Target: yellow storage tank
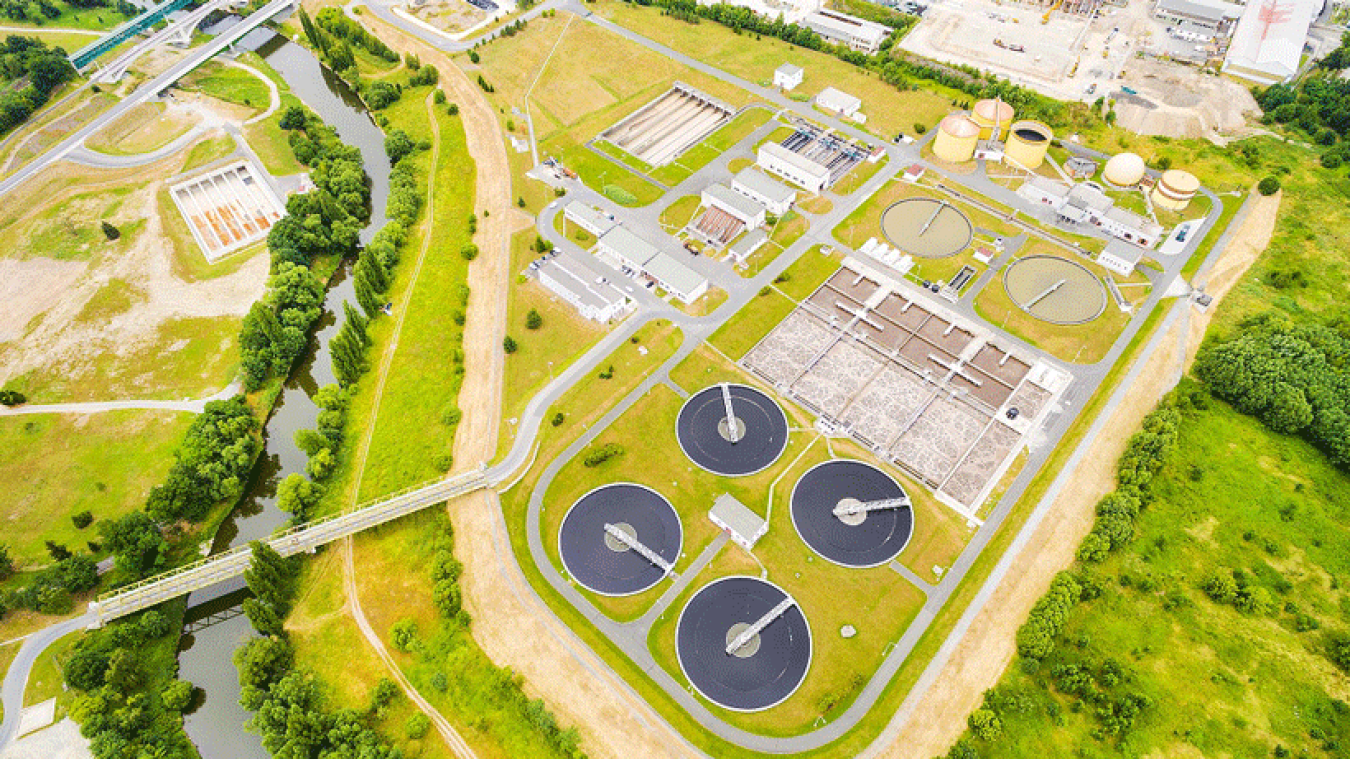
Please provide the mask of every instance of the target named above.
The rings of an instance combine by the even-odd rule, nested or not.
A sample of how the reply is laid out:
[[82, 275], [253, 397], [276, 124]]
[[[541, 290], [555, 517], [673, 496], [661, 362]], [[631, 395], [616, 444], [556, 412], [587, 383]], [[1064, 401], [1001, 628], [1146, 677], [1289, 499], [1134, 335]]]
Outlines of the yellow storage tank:
[[980, 133], [980, 127], [969, 118], [960, 114], [950, 114], [940, 122], [937, 135], [933, 144], [934, 153], [940, 159], [949, 163], [963, 163], [972, 159]]
[[979, 139], [990, 139], [996, 126], [1001, 140], [1006, 140], [1009, 129], [1014, 117], [1014, 107], [998, 99], [984, 99], [975, 103], [970, 117], [980, 128]]
[[1113, 156], [1106, 164], [1103, 175], [1107, 183], [1119, 187], [1132, 187], [1140, 182], [1146, 174], [1146, 168], [1144, 160], [1135, 153], [1125, 152]]
[[1052, 129], [1041, 122], [1024, 120], [1012, 124], [1006, 138], [1004, 155], [1006, 161], [1016, 167], [1034, 171], [1042, 165], [1053, 137]]
[[1185, 209], [1198, 190], [1200, 185], [1199, 180], [1192, 174], [1186, 171], [1173, 169], [1164, 172], [1151, 193], [1152, 202], [1157, 206], [1174, 211], [1181, 211]]

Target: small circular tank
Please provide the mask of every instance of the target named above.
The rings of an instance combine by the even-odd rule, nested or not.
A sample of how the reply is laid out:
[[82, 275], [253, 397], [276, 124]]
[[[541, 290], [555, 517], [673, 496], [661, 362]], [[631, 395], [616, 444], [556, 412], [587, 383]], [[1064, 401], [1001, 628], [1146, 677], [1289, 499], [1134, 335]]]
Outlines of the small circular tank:
[[976, 102], [970, 116], [971, 120], [979, 126], [980, 131], [979, 135], [980, 139], [990, 139], [996, 127], [999, 133], [1000, 139], [1006, 139], [1008, 131], [1014, 117], [1014, 108], [1009, 104], [997, 99], [984, 99]]
[[1135, 153], [1125, 152], [1113, 156], [1106, 164], [1103, 175], [1107, 183], [1119, 187], [1131, 187], [1138, 184], [1146, 174], [1145, 161]]
[[1005, 160], [1018, 168], [1034, 171], [1042, 165], [1053, 137], [1053, 132], [1049, 126], [1037, 121], [1023, 120], [1012, 124], [1005, 139]]
[[1173, 211], [1181, 211], [1185, 209], [1198, 190], [1200, 185], [1199, 180], [1192, 174], [1182, 170], [1173, 169], [1164, 172], [1151, 193], [1152, 200], [1155, 205]]
[[950, 114], [940, 122], [937, 135], [933, 144], [934, 152], [938, 158], [949, 163], [963, 163], [972, 159], [979, 138], [980, 130], [979, 126], [969, 118], [960, 114]]

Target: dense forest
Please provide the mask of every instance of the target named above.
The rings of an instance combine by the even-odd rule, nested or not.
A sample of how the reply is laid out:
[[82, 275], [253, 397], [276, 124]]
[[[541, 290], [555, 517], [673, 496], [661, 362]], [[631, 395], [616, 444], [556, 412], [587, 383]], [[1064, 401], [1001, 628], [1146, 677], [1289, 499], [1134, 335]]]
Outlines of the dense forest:
[[0, 45], [0, 71], [8, 85], [0, 100], [0, 134], [6, 133], [21, 124], [37, 109], [47, 102], [52, 92], [76, 76], [76, 72], [61, 48], [50, 48], [43, 42], [35, 38], [10, 35]]

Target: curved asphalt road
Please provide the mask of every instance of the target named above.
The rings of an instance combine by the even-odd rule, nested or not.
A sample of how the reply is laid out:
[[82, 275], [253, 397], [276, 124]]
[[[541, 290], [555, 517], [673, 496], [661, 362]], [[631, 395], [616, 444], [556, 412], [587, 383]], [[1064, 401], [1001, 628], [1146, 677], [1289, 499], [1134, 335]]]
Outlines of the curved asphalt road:
[[0, 724], [0, 750], [10, 745], [17, 733], [29, 674], [37, 659], [45, 649], [70, 633], [90, 627], [97, 621], [92, 613], [86, 614], [57, 624], [33, 633], [23, 643], [6, 673], [0, 692], [4, 708], [3, 720]]

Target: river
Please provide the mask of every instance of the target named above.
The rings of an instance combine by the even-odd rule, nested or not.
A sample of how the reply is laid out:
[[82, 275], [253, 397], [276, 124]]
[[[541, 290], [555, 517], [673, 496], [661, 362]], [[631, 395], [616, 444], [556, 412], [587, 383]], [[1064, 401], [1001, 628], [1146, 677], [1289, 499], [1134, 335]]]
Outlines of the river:
[[[240, 578], [190, 594], [179, 651], [180, 678], [195, 683], [203, 695], [184, 717], [185, 730], [205, 759], [268, 759], [258, 736], [244, 729], [250, 714], [239, 705], [240, 685], [230, 656], [253, 632], [239, 607], [247, 593]], [[330, 280], [321, 317], [306, 355], [285, 384], [263, 432], [265, 448], [252, 473], [249, 488], [218, 532], [211, 550], [217, 552], [269, 535], [286, 522], [290, 515], [276, 508], [276, 487], [289, 473], [304, 473], [307, 457], [292, 442], [296, 430], [316, 427], [318, 409], [310, 398], [320, 386], [334, 382], [327, 343], [336, 333], [343, 300], [355, 302], [349, 266], [344, 266]], [[357, 96], [343, 82], [321, 66], [309, 50], [261, 28], [247, 35], [237, 47], [256, 50], [309, 108], [335, 129], [343, 141], [360, 149], [371, 184], [372, 208], [371, 223], [360, 235], [364, 245], [385, 222], [384, 206], [388, 195], [390, 165], [383, 148], [384, 137]]]

